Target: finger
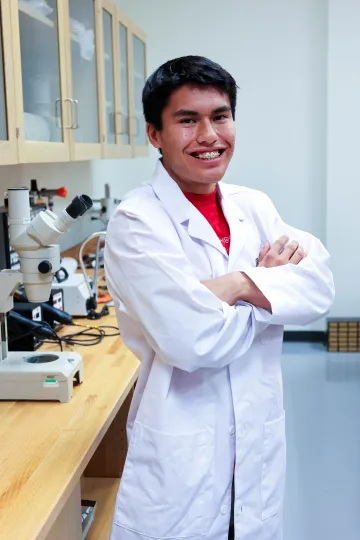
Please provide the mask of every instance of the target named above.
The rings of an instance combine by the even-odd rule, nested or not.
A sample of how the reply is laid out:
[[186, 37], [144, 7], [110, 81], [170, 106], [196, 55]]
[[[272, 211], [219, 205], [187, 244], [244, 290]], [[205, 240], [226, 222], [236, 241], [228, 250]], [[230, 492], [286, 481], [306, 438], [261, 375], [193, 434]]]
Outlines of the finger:
[[305, 254], [301, 247], [299, 247], [294, 253], [289, 260], [289, 263], [294, 264], [296, 265], [300, 263], [303, 258], [304, 258]]
[[286, 246], [281, 256], [284, 260], [289, 261], [298, 248], [299, 246], [298, 242], [294, 241], [292, 241]]
[[266, 242], [265, 246], [264, 246], [259, 255], [258, 260], [258, 265], [264, 259], [266, 255], [269, 251], [271, 247], [269, 242]]
[[289, 237], [288, 237], [284, 235], [277, 240], [275, 242], [272, 247], [272, 248], [277, 254], [281, 253], [285, 244], [289, 241]]

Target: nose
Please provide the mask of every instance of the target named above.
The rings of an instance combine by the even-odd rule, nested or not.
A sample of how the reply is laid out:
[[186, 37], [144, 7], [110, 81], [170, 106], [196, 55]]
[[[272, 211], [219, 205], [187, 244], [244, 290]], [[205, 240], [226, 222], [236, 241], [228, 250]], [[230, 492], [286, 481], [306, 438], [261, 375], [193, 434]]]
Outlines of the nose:
[[197, 143], [200, 144], [210, 145], [214, 144], [217, 140], [217, 133], [210, 119], [203, 119], [198, 125], [197, 139]]

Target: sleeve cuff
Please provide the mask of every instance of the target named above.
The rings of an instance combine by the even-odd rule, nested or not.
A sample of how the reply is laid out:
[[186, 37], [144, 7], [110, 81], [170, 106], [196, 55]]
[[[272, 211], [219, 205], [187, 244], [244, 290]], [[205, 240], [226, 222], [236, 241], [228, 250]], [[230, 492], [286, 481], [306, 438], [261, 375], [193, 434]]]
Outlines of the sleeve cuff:
[[247, 306], [251, 308], [252, 317], [255, 328], [255, 335], [259, 335], [263, 331], [272, 323], [272, 314], [265, 310], [252, 305], [246, 302], [241, 301], [236, 304], [236, 307]]
[[276, 320], [277, 316], [281, 314], [281, 292], [278, 287], [274, 287], [271, 270], [264, 267], [256, 267], [243, 271], [254, 283], [270, 303], [272, 312], [270, 313], [260, 308], [253, 308], [261, 313], [255, 316], [266, 317], [265, 313], [270, 318], [271, 324], [279, 324]]

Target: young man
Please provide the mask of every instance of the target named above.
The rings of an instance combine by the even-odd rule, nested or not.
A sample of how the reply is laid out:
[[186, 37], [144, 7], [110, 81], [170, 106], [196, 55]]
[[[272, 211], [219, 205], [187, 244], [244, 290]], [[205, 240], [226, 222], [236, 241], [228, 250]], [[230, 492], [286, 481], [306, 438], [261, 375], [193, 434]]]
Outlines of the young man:
[[234, 152], [235, 136], [236, 82], [222, 67], [203, 57], [184, 57], [167, 62], [148, 79], [143, 92], [143, 103], [149, 141], [162, 153], [151, 182], [131, 192], [119, 206], [108, 226], [105, 261], [108, 286], [114, 298], [120, 330], [124, 341], [142, 363], [128, 422], [129, 451], [116, 503], [111, 540], [182, 539], [226, 540], [234, 534], [231, 515], [234, 523], [236, 540], [280, 540], [285, 474], [285, 421], [280, 360], [284, 324], [305, 325], [327, 314], [334, 297], [333, 278], [328, 266], [329, 255], [318, 239], [284, 224], [267, 195], [253, 190], [221, 182]]

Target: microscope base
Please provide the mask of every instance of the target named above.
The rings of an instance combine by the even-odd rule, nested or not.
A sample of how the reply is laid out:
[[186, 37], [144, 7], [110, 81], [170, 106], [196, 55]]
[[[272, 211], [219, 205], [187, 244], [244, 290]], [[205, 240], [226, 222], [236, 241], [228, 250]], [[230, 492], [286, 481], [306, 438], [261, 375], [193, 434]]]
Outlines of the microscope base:
[[7, 358], [0, 363], [0, 400], [9, 400], [13, 401], [22, 400], [41, 400], [69, 402], [73, 394], [74, 380], [79, 384], [83, 382], [84, 375], [82, 358], [79, 353], [71, 352], [9, 352]]

